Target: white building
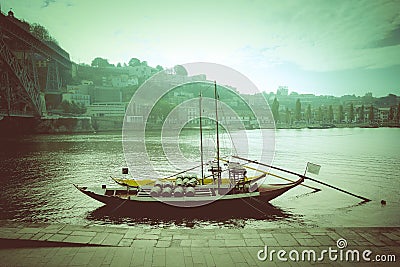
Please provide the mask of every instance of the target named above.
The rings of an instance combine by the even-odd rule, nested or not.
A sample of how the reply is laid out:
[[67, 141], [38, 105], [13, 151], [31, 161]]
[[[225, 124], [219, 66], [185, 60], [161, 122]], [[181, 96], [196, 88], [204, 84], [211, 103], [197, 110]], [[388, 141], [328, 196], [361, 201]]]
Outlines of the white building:
[[66, 101], [70, 103], [75, 102], [73, 103], [85, 105], [84, 106], [86, 107], [90, 105], [90, 95], [86, 95], [78, 93], [73, 92], [69, 92], [67, 93], [63, 93], [62, 96], [62, 101]]
[[286, 96], [288, 96], [288, 86], [279, 86], [277, 90], [277, 95]]
[[126, 103], [112, 102], [106, 102], [104, 103], [94, 103], [88, 106], [86, 114], [89, 116], [94, 117], [121, 117], [125, 116], [126, 107]]

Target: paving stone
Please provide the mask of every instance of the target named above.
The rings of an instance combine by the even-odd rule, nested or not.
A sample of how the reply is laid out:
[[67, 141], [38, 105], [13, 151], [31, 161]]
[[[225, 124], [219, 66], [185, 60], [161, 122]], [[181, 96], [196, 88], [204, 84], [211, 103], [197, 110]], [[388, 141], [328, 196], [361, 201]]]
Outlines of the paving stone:
[[216, 239], [223, 239], [227, 240], [232, 239], [243, 239], [243, 238], [242, 234], [230, 233], [226, 233], [228, 234], [216, 234]]
[[184, 247], [188, 247], [191, 246], [191, 242], [193, 241], [189, 240], [181, 240], [180, 246]]
[[199, 264], [203, 265], [203, 267], [206, 263], [205, 256], [209, 256], [208, 255], [204, 255], [198, 251], [199, 252], [192, 252], [192, 260], [194, 265]]
[[229, 240], [225, 240], [225, 246], [230, 247], [242, 247], [246, 246], [246, 244], [244, 240], [242, 239], [227, 239]]
[[90, 244], [98, 245], [102, 244], [109, 234], [110, 233], [102, 232], [101, 233], [97, 233], [91, 240], [89, 243]]
[[162, 241], [171, 241], [172, 243], [172, 236], [162, 236], [157, 240]]
[[321, 245], [326, 246], [334, 246], [336, 244], [336, 240], [334, 240], [329, 236], [314, 236], [315, 240], [317, 240]]
[[64, 241], [68, 236], [68, 235], [59, 234], [55, 234], [53, 235], [47, 239], [47, 241], [60, 242]]
[[252, 239], [248, 238], [250, 239], [245, 239], [246, 246], [252, 246], [263, 247], [265, 245], [263, 241], [259, 238]]
[[157, 240], [134, 240], [132, 244], [133, 247], [152, 247], [156, 246], [157, 242]]
[[271, 246], [275, 246], [279, 245], [278, 241], [273, 237], [269, 237], [267, 238], [262, 238], [263, 244], [266, 245]]
[[189, 266], [194, 266], [192, 257], [185, 256], [184, 258], [184, 262], [185, 262], [184, 266], [186, 266], [191, 267]]
[[131, 263], [133, 252], [132, 248], [128, 247], [121, 247], [117, 249], [116, 250], [114, 256], [110, 264], [111, 267], [129, 266]]
[[382, 235], [383, 235], [390, 239], [394, 241], [400, 241], [400, 235], [397, 235], [397, 234], [393, 232], [388, 232], [390, 233], [382, 233]]
[[173, 237], [173, 239], [181, 239], [179, 240], [189, 239], [189, 235], [174, 234]]
[[124, 235], [123, 234], [113, 233], [109, 233], [106, 238], [106, 240], [105, 238], [101, 244], [102, 245], [113, 246], [117, 246], [119, 242], [120, 242]]
[[30, 228], [26, 227], [24, 228], [23, 228], [17, 231], [17, 233], [22, 234], [31, 234], [33, 235], [39, 233], [41, 229], [39, 228]]
[[24, 233], [26, 234], [21, 234], [18, 238], [18, 239], [25, 240], [31, 240], [35, 234], [29, 233]]
[[322, 245], [315, 239], [313, 239], [307, 238], [307, 239], [297, 238], [296, 241], [302, 246], [318, 246]]
[[48, 233], [53, 233], [53, 234], [57, 233], [62, 230], [65, 226], [66, 225], [60, 225], [57, 224], [53, 225], [49, 225], [41, 229], [41, 232]]
[[255, 239], [260, 238], [260, 234], [256, 233], [242, 233], [243, 238], [248, 239]]
[[89, 263], [91, 259], [94, 254], [94, 252], [89, 252], [91, 253], [79, 253], [75, 254], [69, 264], [72, 265], [80, 265], [80, 266], [89, 264]]
[[310, 239], [315, 238], [321, 236], [321, 235], [314, 236], [307, 232], [294, 232], [296, 233], [291, 233], [291, 234], [295, 239], [299, 238], [304, 239]]
[[112, 248], [110, 247], [95, 247], [95, 250], [87, 266], [92, 267], [97, 267], [102, 265], [106, 255], [110, 254], [110, 252]]
[[129, 230], [123, 235], [125, 236], [122, 238], [126, 238], [135, 239], [136, 237], [140, 232], [135, 230]]
[[167, 241], [159, 240], [158, 241], [156, 245], [156, 247], [162, 248], [166, 248], [171, 246], [172, 241], [171, 240]]
[[273, 235], [279, 244], [279, 245], [284, 246], [293, 246], [298, 245], [298, 242], [293, 238], [291, 234], [285, 233], [281, 233], [277, 234], [273, 234]]
[[102, 265], [106, 265], [109, 266], [112, 262], [117, 249], [116, 247], [112, 247], [114, 248], [110, 248], [107, 253], [104, 257], [102, 264]]
[[123, 238], [122, 238], [120, 242], [118, 244], [119, 247], [130, 247], [132, 245], [133, 241], [133, 239]]
[[134, 249], [132, 258], [131, 262], [131, 266], [142, 266], [144, 265], [145, 257], [146, 248], [144, 247], [140, 247], [142, 248], [136, 248]]
[[69, 235], [72, 234], [72, 231], [65, 230], [61, 230], [56, 233], [61, 234]]
[[54, 234], [49, 233], [46, 233], [42, 235], [38, 240], [42, 241], [46, 241]]
[[208, 243], [209, 247], [224, 247], [225, 245], [225, 240], [221, 239], [210, 239], [212, 240], [208, 240]]
[[196, 248], [203, 247], [208, 247], [208, 240], [200, 239], [196, 240], [192, 240], [191, 245], [191, 247], [198, 247]]
[[83, 236], [90, 236], [92, 237], [96, 235], [96, 232], [92, 231], [74, 231], [70, 234], [72, 235]]
[[68, 243], [72, 243], [87, 244], [90, 242], [93, 237], [89, 236], [79, 236], [69, 235], [71, 236], [67, 236], [63, 241]]
[[136, 237], [136, 239], [152, 240], [158, 240], [159, 238], [159, 236], [154, 234], [138, 234]]

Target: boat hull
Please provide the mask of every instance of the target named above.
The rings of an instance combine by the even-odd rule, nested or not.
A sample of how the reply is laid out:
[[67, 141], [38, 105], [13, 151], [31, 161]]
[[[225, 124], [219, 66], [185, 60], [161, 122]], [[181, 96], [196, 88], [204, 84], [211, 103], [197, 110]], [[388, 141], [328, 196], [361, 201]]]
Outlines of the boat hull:
[[[126, 196], [126, 189], [116, 189], [112, 195], [107, 195], [107, 192], [114, 191], [109, 189], [94, 190], [83, 187], [75, 187], [88, 196], [110, 207], [114, 210], [121, 209], [146, 217], [156, 217], [161, 218], [176, 215], [183, 216], [187, 216], [195, 214], [200, 217], [207, 217], [214, 214], [223, 217], [228, 216], [255, 215], [259, 216], [268, 212], [264, 209], [269, 206], [268, 202], [301, 183], [303, 179], [297, 181], [289, 184], [283, 184], [260, 186], [257, 191], [248, 193], [228, 194], [222, 196], [204, 197], [155, 198], [148, 196], [146, 197]], [[123, 192], [121, 195], [117, 194], [118, 191]]]

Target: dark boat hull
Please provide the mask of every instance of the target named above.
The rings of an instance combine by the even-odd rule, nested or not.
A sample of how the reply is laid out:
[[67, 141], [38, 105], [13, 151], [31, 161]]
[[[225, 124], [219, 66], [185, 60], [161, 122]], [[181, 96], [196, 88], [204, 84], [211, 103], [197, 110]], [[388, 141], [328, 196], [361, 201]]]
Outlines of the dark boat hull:
[[303, 178], [297, 181], [289, 184], [265, 185], [261, 185], [256, 192], [238, 194], [226, 195], [216, 199], [208, 198], [182, 198], [182, 201], [174, 198], [163, 198], [155, 199], [149, 196], [140, 198], [136, 197], [126, 198], [116, 195], [110, 195], [98, 193], [84, 187], [80, 187], [76, 186], [81, 192], [94, 199], [114, 209], [123, 209], [148, 217], [161, 217], [170, 216], [173, 214], [178, 214], [182, 216], [195, 214], [201, 217], [205, 217], [211, 214], [218, 214], [221, 216], [238, 216], [244, 213], [249, 214], [254, 214], [259, 215], [264, 213], [264, 208], [268, 206], [270, 201], [303, 182]]

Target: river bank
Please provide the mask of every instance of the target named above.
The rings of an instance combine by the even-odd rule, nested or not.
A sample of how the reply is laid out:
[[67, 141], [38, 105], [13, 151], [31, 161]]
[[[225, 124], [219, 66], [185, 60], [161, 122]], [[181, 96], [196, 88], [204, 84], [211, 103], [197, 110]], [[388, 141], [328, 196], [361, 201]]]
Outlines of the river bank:
[[[2, 117], [0, 120], [0, 128], [2, 131], [2, 135], [27, 134], [53, 134], [86, 133], [122, 131], [123, 123], [123, 117], [53, 117], [35, 118], [13, 117]], [[302, 123], [294, 124], [289, 124], [279, 123], [275, 124], [275, 129], [318, 129], [341, 128], [374, 128], [385, 127], [400, 128], [400, 124], [384, 122], [386, 123], [352, 123], [330, 124], [321, 124], [317, 123], [311, 124]], [[143, 124], [136, 124], [131, 128], [133, 129], [137, 128], [139, 131], [145, 128], [148, 130], [162, 130], [160, 126], [152, 124], [147, 125]], [[255, 128], [250, 126], [246, 128], [250, 130]]]
[[[330, 228], [287, 228], [265, 229], [167, 229], [159, 228], [139, 229], [132, 227], [119, 227], [80, 225], [52, 224], [16, 224], [3, 222], [0, 228], [0, 237], [1, 245], [0, 254], [3, 265], [32, 266], [101, 266], [105, 265], [116, 266], [255, 266], [262, 264], [281, 264], [281, 257], [292, 263], [308, 265], [312, 263], [340, 264], [373, 263], [379, 265], [378, 261], [382, 261], [385, 266], [394, 266], [400, 255], [400, 227], [376, 227], [358, 228], [352, 227]], [[265, 255], [266, 251], [270, 252], [273, 250], [298, 251], [300, 259], [296, 260], [289, 258], [288, 254], [279, 257], [275, 253], [271, 258], [269, 254]], [[344, 257], [338, 257], [338, 251], [359, 251], [359, 259], [344, 253]], [[333, 259], [327, 254], [320, 258], [322, 251], [330, 248], [334, 249], [337, 258]], [[301, 259], [302, 251], [314, 251], [316, 255], [315, 260], [311, 253], [310, 258]], [[367, 250], [372, 251], [366, 256], [361, 253]]]

